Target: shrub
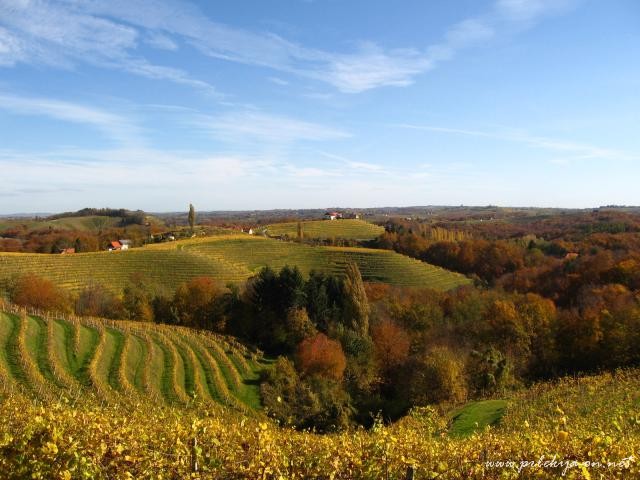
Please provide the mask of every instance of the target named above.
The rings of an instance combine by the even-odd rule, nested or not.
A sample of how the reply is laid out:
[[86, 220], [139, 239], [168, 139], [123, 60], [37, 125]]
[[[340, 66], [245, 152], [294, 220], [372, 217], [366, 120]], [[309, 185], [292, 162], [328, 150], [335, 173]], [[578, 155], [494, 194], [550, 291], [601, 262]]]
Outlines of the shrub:
[[69, 298], [65, 291], [49, 280], [38, 276], [34, 274], [26, 274], [18, 278], [12, 289], [11, 296], [11, 300], [18, 305], [32, 307], [39, 309], [66, 312], [70, 310], [70, 303]]

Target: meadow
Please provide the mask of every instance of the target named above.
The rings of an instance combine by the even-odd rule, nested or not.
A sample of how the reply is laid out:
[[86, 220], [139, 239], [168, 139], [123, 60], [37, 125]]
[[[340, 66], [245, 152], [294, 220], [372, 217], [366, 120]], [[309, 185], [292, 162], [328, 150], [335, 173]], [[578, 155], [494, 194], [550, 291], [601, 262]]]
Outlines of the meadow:
[[298, 266], [305, 275], [312, 270], [341, 274], [344, 270], [346, 263], [352, 261], [357, 263], [366, 281], [389, 283], [395, 285], [426, 287], [444, 291], [471, 282], [464, 276], [390, 251], [360, 248], [332, 247], [317, 247], [254, 236], [236, 234], [207, 237], [175, 242], [156, 244], [120, 252], [101, 252], [64, 255], [11, 253], [0, 253], [0, 281], [25, 273], [34, 273], [49, 279], [62, 287], [76, 292], [93, 280], [118, 294], [128, 282], [132, 274], [143, 272], [148, 280], [171, 291], [184, 282], [199, 276], [211, 276], [224, 284], [242, 282], [263, 267], [268, 266], [278, 269], [286, 264]]

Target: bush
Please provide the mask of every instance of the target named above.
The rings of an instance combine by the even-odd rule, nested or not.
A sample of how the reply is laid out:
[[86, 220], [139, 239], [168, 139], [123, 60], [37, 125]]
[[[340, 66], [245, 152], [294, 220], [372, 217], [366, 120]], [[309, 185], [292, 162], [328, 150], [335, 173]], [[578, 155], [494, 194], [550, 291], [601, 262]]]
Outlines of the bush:
[[122, 302], [118, 297], [103, 286], [95, 283], [90, 284], [81, 291], [76, 301], [75, 310], [77, 315], [111, 318], [123, 318], [125, 314]]
[[18, 305], [53, 311], [66, 312], [70, 312], [70, 299], [66, 292], [51, 281], [33, 274], [25, 274], [17, 279], [11, 290], [11, 298], [12, 302]]

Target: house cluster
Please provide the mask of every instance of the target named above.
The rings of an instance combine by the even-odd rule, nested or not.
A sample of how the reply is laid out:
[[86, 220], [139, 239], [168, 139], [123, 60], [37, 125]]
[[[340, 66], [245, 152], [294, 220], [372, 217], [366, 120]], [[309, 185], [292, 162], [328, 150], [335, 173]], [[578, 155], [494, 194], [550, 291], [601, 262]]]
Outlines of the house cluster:
[[110, 251], [123, 251], [127, 250], [131, 247], [132, 243], [131, 240], [126, 239], [123, 239], [119, 240], [111, 241], [108, 246], [107, 250]]
[[359, 219], [360, 215], [359, 214], [354, 212], [352, 213], [346, 213], [335, 211], [328, 211], [324, 214], [323, 218], [326, 220], [348, 219]]

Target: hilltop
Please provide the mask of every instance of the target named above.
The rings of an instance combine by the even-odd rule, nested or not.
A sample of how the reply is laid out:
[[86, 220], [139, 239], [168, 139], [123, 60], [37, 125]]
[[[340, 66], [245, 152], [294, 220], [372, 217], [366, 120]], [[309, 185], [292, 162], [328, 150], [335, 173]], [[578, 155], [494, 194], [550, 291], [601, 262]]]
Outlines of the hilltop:
[[302, 229], [304, 239], [327, 239], [334, 238], [339, 239], [370, 240], [376, 238], [384, 232], [384, 228], [362, 220], [356, 219], [341, 219], [337, 220], [322, 220], [280, 223], [267, 225], [265, 228], [266, 232], [269, 236], [286, 236], [290, 238], [297, 238], [298, 232], [298, 224]]
[[55, 255], [0, 253], [0, 280], [6, 280], [15, 274], [34, 273], [50, 279], [60, 286], [77, 291], [92, 280], [115, 290], [120, 290], [129, 280], [132, 273], [141, 272], [150, 280], [163, 287], [172, 290], [185, 281], [198, 276], [211, 276], [224, 284], [241, 282], [266, 265], [278, 269], [285, 265], [298, 266], [305, 275], [313, 269], [330, 273], [341, 273], [349, 260], [357, 263], [366, 281], [389, 283], [395, 285], [427, 287], [439, 290], [446, 290], [471, 283], [466, 277], [390, 251], [363, 248], [317, 247], [247, 235], [235, 234], [150, 245], [123, 252], [98, 252], [69, 255]]

